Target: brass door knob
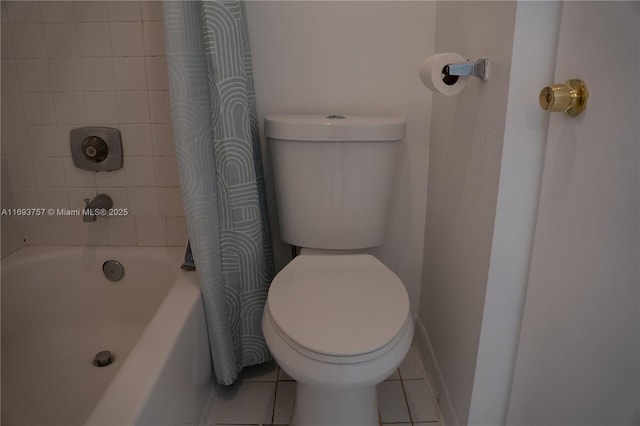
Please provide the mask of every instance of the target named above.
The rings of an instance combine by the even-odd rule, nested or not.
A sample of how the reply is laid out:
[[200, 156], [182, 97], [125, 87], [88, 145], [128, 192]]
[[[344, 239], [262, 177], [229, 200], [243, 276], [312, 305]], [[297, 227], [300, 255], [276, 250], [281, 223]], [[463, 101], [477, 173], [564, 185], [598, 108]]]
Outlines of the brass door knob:
[[553, 112], [564, 112], [571, 116], [576, 116], [585, 110], [588, 97], [588, 91], [584, 82], [578, 79], [572, 79], [563, 84], [556, 84], [543, 88], [539, 96], [539, 102], [542, 109]]

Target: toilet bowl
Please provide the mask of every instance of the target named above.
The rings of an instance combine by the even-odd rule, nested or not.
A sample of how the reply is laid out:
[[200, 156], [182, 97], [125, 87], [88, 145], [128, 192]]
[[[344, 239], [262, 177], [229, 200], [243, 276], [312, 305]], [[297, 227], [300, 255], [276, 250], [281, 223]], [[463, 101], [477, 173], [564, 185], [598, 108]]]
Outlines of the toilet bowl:
[[265, 120], [265, 132], [271, 149], [281, 238], [286, 242], [302, 248], [301, 253], [280, 271], [271, 284], [264, 311], [262, 325], [266, 343], [281, 368], [297, 381], [293, 423], [298, 426], [378, 426], [376, 386], [398, 368], [409, 349], [413, 335], [413, 324], [407, 292], [401, 280], [379, 260], [366, 253], [366, 249], [383, 244], [397, 156], [405, 131], [405, 121], [397, 117], [352, 117], [333, 114], [325, 116], [269, 115]]
[[304, 251], [279, 273], [271, 285], [263, 318], [263, 332], [269, 348], [281, 368], [297, 381], [296, 400], [293, 424], [300, 426], [307, 425], [378, 425], [376, 386], [391, 374], [401, 363], [409, 349], [413, 335], [413, 320], [410, 314], [408, 298], [405, 288], [397, 276], [374, 257], [366, 254], [306, 254]]

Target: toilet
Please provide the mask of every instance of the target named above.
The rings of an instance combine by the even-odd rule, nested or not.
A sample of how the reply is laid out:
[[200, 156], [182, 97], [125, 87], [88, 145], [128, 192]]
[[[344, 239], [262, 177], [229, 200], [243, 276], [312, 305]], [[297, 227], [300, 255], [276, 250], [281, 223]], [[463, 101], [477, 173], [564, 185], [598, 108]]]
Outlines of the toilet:
[[300, 253], [276, 275], [270, 287], [262, 320], [263, 332], [268, 347], [281, 368], [296, 380], [296, 399], [292, 424], [299, 426], [315, 425], [340, 426], [379, 425], [376, 385], [386, 379], [401, 363], [408, 351], [413, 337], [413, 324], [407, 292], [401, 280], [381, 262], [365, 251], [383, 243], [400, 144], [405, 134], [405, 120], [397, 117], [289, 115], [268, 115], [265, 120], [265, 131], [272, 158], [280, 231], [283, 241], [301, 248]]

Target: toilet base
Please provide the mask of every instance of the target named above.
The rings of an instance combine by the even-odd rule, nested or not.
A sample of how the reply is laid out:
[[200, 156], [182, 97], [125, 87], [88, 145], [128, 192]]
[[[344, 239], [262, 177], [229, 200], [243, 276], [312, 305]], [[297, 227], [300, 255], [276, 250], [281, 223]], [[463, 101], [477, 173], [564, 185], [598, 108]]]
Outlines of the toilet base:
[[293, 421], [292, 425], [300, 426], [379, 426], [376, 386], [370, 386], [362, 388], [346, 389], [325, 389], [306, 385], [299, 382], [296, 385], [296, 400]]

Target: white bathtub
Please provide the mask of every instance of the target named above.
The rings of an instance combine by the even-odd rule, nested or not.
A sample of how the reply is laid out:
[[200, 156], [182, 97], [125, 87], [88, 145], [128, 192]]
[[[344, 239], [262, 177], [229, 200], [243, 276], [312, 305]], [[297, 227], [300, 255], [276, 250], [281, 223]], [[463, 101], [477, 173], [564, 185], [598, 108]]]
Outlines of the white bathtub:
[[[26, 247], [2, 260], [1, 302], [2, 336], [2, 426], [51, 425], [197, 425], [201, 409], [212, 391], [211, 370], [202, 303], [195, 273], [179, 270], [183, 250], [179, 248]], [[116, 282], [109, 281], [103, 276], [102, 265], [108, 259], [119, 260], [125, 267], [124, 279]], [[93, 366], [94, 354], [105, 349], [114, 353], [116, 361], [108, 367]]]

